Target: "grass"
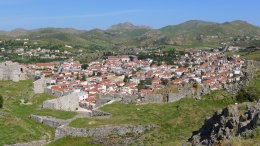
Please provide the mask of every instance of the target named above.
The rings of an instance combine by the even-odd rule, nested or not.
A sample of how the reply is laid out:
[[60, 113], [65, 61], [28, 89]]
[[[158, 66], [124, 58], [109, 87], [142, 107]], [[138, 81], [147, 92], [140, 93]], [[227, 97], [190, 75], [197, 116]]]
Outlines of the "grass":
[[227, 56], [231, 56], [235, 54], [236, 55], [240, 55], [241, 57], [244, 56], [245, 56], [249, 53], [245, 52], [225, 52], [224, 54]]
[[[3, 109], [0, 109], [0, 145], [17, 143], [33, 141], [34, 140], [39, 140], [43, 135], [47, 136], [47, 140], [53, 139], [54, 135], [54, 129], [41, 124], [34, 121], [28, 117], [32, 114], [41, 115], [48, 116], [46, 115], [53, 116], [59, 118], [66, 119], [74, 117], [77, 114], [74, 112], [70, 112], [46, 109], [42, 110], [37, 110], [44, 100], [51, 99], [56, 98], [47, 94], [37, 94], [30, 98], [30, 94], [32, 93], [32, 80], [24, 80], [26, 81], [21, 81], [17, 83], [10, 81], [0, 81], [0, 93], [5, 99]], [[20, 105], [20, 99], [25, 99], [25, 101], [33, 103], [31, 105]]]
[[110, 105], [107, 105], [99, 109], [104, 111], [112, 113], [112, 117], [108, 119], [90, 118], [83, 118], [77, 119], [71, 122], [69, 126], [76, 127], [86, 128], [103, 126], [122, 125], [129, 124], [136, 125], [141, 124], [146, 125], [151, 124], [155, 124], [160, 127], [152, 131], [147, 133], [142, 136], [141, 139], [145, 144], [151, 145], [155, 144], [168, 145], [180, 145], [186, 141], [191, 136], [193, 131], [198, 130], [203, 124], [204, 119], [208, 116], [212, 116], [215, 111], [235, 102], [230, 98], [226, 97], [226, 91], [215, 91], [209, 96], [205, 96], [205, 100], [196, 100], [192, 98], [185, 98], [173, 103], [165, 104], [148, 104], [144, 105], [128, 104], [127, 105], [116, 102]]
[[260, 61], [260, 57], [259, 57], [260, 55], [260, 51], [255, 51], [257, 52], [253, 52], [247, 55], [242, 56], [240, 57], [248, 60], [251, 60]]

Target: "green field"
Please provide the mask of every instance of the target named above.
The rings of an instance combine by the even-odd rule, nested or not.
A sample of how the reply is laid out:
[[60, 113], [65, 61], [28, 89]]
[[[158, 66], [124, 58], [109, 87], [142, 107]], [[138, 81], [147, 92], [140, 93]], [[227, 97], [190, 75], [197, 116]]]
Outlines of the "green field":
[[241, 58], [245, 57], [245, 56], [249, 54], [246, 52], [233, 52], [235, 53], [231, 52], [225, 52], [224, 54], [227, 56], [231, 56], [235, 54], [236, 55], [240, 55]]
[[260, 61], [260, 51], [255, 51], [257, 52], [253, 52], [247, 55], [242, 56], [240, 57], [248, 60], [251, 60]]
[[[51, 99], [55, 97], [45, 94], [37, 94], [30, 98], [29, 97], [32, 91], [32, 80], [27, 80], [25, 81], [21, 81], [17, 83], [10, 81], [0, 81], [0, 94], [5, 98], [4, 103], [3, 109], [0, 109], [0, 145], [6, 144], [10, 144], [24, 142], [29, 142], [35, 140], [39, 140], [43, 136], [45, 136], [47, 140], [53, 139], [54, 135], [54, 129], [36, 122], [30, 119], [29, 116], [32, 114], [48, 116], [54, 116], [58, 118], [66, 119], [74, 117], [76, 114], [76, 112], [70, 112], [54, 110], [46, 110], [48, 109], [41, 110], [37, 110], [44, 100]], [[26, 102], [30, 103], [31, 101], [32, 105], [20, 105], [20, 99], [25, 99]]]

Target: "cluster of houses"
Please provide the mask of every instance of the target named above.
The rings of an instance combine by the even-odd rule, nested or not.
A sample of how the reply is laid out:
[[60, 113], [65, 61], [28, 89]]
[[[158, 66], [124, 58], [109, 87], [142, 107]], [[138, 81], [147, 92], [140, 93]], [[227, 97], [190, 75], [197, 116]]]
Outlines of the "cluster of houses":
[[[220, 52], [209, 53], [196, 49], [189, 49], [184, 56], [180, 56], [178, 60], [173, 60], [175, 65], [170, 65], [163, 62], [160, 66], [157, 66], [152, 59], [139, 60], [137, 56], [131, 55], [113, 56], [109, 56], [101, 62], [99, 61], [95, 61], [88, 63], [85, 67], [77, 61], [74, 61], [72, 58], [64, 62], [39, 63], [26, 65], [27, 68], [36, 74], [44, 75], [46, 79], [47, 87], [52, 90], [69, 93], [76, 92], [81, 94], [79, 100], [82, 102], [86, 102], [95, 103], [98, 94], [111, 94], [109, 95], [119, 94], [130, 95], [135, 94], [141, 96], [148, 94], [152, 94], [155, 89], [161, 89], [165, 87], [163, 81], [167, 81], [167, 83], [178, 84], [182, 85], [194, 81], [202, 85], [208, 85], [212, 91], [223, 88], [227, 85], [235, 82], [239, 82], [241, 77], [241, 69], [244, 62], [238, 55], [234, 55], [231, 57], [226, 56]], [[150, 83], [142, 88], [138, 88], [138, 84], [148, 81], [149, 79]]]
[[[52, 50], [39, 47], [35, 47], [33, 48], [28, 46], [32, 45], [36, 45], [39, 43], [37, 42], [30, 42], [29, 44], [29, 39], [21, 39], [17, 38], [19, 39], [15, 39], [15, 41], [20, 42], [24, 44], [19, 47], [14, 49], [8, 49], [4, 47], [2, 47], [0, 48], [0, 52], [11, 53], [15, 53], [24, 57], [33, 57], [50, 58], [66, 58], [65, 54], [69, 54], [73, 53], [65, 49], [62, 51], [58, 49]], [[65, 48], [71, 49], [73, 47], [69, 45], [64, 45], [64, 49]], [[0, 43], [4, 43], [6, 41], [0, 40]], [[77, 51], [80, 53], [83, 51], [81, 50]]]

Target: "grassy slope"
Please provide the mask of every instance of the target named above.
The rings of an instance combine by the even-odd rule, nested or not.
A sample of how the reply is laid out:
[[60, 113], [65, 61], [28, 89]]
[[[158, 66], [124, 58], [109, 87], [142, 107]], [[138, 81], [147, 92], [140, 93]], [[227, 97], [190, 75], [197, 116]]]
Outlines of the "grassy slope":
[[[17, 83], [9, 81], [0, 81], [0, 94], [5, 97], [9, 97], [4, 101], [4, 105], [3, 109], [0, 109], [0, 145], [7, 144], [23, 142], [28, 142], [34, 140], [39, 140], [42, 136], [46, 135], [49, 140], [54, 137], [54, 129], [43, 125], [32, 120], [28, 117], [32, 114], [43, 115], [57, 116], [56, 117], [65, 119], [71, 118], [77, 114], [74, 112], [70, 112], [51, 110], [37, 110], [40, 104], [45, 100], [54, 98], [55, 97], [45, 94], [37, 94], [31, 99], [28, 98], [30, 93], [32, 92], [32, 87], [31, 89], [32, 82], [30, 79], [25, 81], [21, 81]], [[34, 103], [31, 105], [20, 105], [20, 99], [26, 99], [26, 101]]]
[[260, 51], [255, 51], [257, 52], [253, 52], [247, 55], [241, 56], [241, 57], [245, 59], [250, 60], [260, 61], [260, 56], [259, 58], [260, 54]]
[[[221, 97], [226, 97], [229, 95], [224, 91], [216, 91], [204, 100], [197, 100], [190, 98], [186, 98], [176, 102], [167, 104], [149, 104], [143, 105], [127, 104], [127, 105], [118, 103], [118, 102], [102, 107], [101, 110], [112, 113], [112, 117], [108, 119], [90, 118], [83, 118], [77, 119], [71, 122], [69, 126], [78, 127], [82, 127], [86, 128], [93, 127], [109, 125], [115, 125], [134, 124], [132, 125], [143, 124], [145, 125], [150, 124], [155, 124], [160, 127], [153, 131], [146, 134], [141, 137], [144, 143], [151, 144], [174, 145], [180, 145], [184, 142], [191, 136], [193, 131], [197, 130], [201, 127], [206, 116], [211, 116], [217, 109], [223, 108], [229, 104], [233, 103], [233, 100], [231, 98], [217, 99], [213, 99], [212, 97], [220, 96]], [[178, 111], [177, 106], [181, 107]], [[92, 121], [93, 124], [88, 124]]]

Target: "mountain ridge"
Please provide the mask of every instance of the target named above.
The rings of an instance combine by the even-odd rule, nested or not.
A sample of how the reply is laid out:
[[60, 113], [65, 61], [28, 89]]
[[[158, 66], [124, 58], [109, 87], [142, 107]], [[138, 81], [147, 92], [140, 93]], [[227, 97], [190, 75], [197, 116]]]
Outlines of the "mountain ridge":
[[[241, 20], [237, 20], [229, 22], [225, 22], [221, 23], [197, 20], [191, 20], [175, 25], [168, 25], [164, 27], [157, 29], [153, 29], [148, 26], [136, 26], [129, 22], [120, 23], [112, 26], [105, 30], [99, 29], [98, 28], [90, 30], [78, 30], [74, 28], [55, 28], [51, 27], [35, 29], [31, 30], [26, 30], [22, 28], [15, 29], [10, 31], [0, 31], [0, 36], [6, 36], [15, 38], [19, 37], [24, 38], [28, 38], [34, 40], [43, 40], [56, 42], [73, 43], [78, 43], [86, 45], [95, 44], [100, 44], [108, 46], [111, 44], [116, 44], [118, 43], [129, 46], [158, 45], [184, 45], [203, 44], [214, 44], [214, 47], [222, 42], [227, 42], [231, 41], [230, 38], [233, 38], [246, 36], [253, 37], [257, 36], [260, 37], [260, 27], [253, 25]], [[211, 39], [211, 37], [220, 39]]]
[[125, 23], [121, 23], [113, 25], [106, 30], [110, 30], [123, 29], [154, 29], [152, 27], [143, 25], [137, 26], [134, 25], [130, 22], [123, 22]]

